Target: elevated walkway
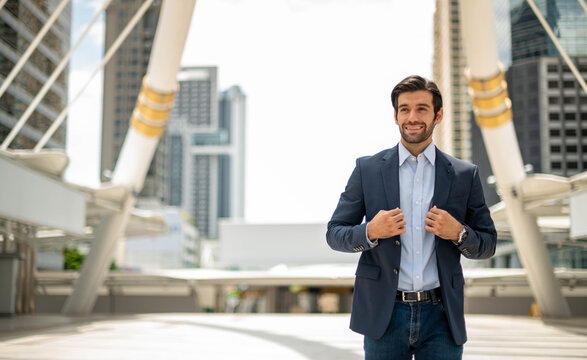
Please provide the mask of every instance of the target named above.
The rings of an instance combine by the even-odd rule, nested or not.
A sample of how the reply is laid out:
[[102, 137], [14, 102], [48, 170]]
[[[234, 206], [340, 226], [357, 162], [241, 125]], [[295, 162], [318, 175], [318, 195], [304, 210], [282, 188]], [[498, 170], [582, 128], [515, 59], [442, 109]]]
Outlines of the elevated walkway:
[[[224, 360], [229, 359], [250, 360], [269, 359], [292, 360], [318, 359], [323, 360], [363, 360], [362, 337], [348, 329], [349, 315], [235, 314], [179, 314], [175, 313], [108, 316], [70, 317], [59, 315], [23, 315], [10, 318], [0, 318], [0, 359], [134, 359], [191, 359]], [[587, 318], [578, 318], [557, 322], [544, 322], [537, 318], [484, 315], [467, 315], [469, 341], [465, 346], [464, 359], [517, 359], [587, 359]]]

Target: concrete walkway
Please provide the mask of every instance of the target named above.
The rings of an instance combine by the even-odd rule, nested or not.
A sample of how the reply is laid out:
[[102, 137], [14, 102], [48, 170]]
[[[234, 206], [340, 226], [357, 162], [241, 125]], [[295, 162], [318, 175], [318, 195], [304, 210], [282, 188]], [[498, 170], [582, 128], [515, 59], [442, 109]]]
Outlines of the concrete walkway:
[[[35, 315], [0, 318], [0, 359], [110, 359], [196, 359], [215, 360], [236, 359], [241, 360], [254, 359], [301, 360], [309, 359], [332, 360], [358, 360], [363, 358], [362, 337], [348, 330], [349, 315], [231, 314], [139, 314], [141, 315], [113, 316], [70, 317], [56, 315]], [[464, 359], [587, 359], [587, 319], [574, 319], [570, 321], [546, 324], [538, 319], [522, 317], [469, 315], [467, 321], [470, 341], [466, 344]]]

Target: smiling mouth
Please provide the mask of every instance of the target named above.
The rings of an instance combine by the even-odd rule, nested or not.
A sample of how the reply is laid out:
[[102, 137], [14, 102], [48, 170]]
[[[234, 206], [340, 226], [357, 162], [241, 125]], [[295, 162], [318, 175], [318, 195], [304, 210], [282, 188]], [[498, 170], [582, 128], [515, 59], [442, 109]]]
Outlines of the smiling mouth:
[[424, 129], [424, 126], [422, 125], [409, 125], [405, 126], [405, 128], [407, 131], [419, 131]]

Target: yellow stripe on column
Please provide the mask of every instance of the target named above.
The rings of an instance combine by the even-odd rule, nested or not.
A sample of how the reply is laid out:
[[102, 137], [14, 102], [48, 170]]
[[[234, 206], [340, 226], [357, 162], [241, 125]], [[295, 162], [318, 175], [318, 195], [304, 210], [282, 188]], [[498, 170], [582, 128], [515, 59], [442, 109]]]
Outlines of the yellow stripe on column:
[[169, 93], [163, 94], [148, 88], [145, 77], [142, 84], [141, 92], [138, 97], [137, 102], [130, 121], [131, 126], [144, 135], [152, 137], [160, 137], [164, 131], [167, 120], [173, 104], [175, 93]]
[[167, 119], [168, 115], [169, 115], [170, 109], [164, 110], [159, 110], [151, 108], [147, 105], [139, 101], [137, 104], [135, 109], [139, 111], [143, 116], [149, 119], [156, 120], [163, 120]]
[[175, 91], [171, 93], [161, 93], [149, 88], [146, 83], [146, 76], [143, 80], [141, 91], [149, 100], [156, 103], [165, 104], [172, 104], [175, 96]]
[[502, 90], [497, 94], [492, 96], [486, 97], [480, 97], [477, 92], [474, 93], [473, 100], [474, 107], [485, 110], [497, 108], [503, 105], [508, 97], [507, 88], [504, 80], [502, 86]]
[[503, 71], [503, 67], [499, 64], [499, 70], [498, 74], [486, 79], [471, 78], [468, 68], [465, 72], [469, 80], [469, 86], [470, 92], [473, 102], [474, 110], [478, 125], [487, 128], [500, 126], [512, 120], [511, 100], [508, 98], [507, 85]]
[[513, 117], [511, 107], [511, 102], [508, 98], [506, 100], [507, 107], [501, 112], [497, 114], [488, 116], [480, 114], [479, 110], [475, 108], [475, 113], [478, 125], [481, 127], [489, 128], [490, 127], [496, 127], [504, 124], [512, 120]]
[[130, 122], [132, 127], [139, 132], [147, 136], [154, 137], [160, 137], [165, 130], [165, 126], [155, 126], [147, 124], [139, 119], [135, 116], [131, 116], [131, 122]]
[[503, 81], [505, 81], [504, 75], [503, 71], [500, 65], [500, 70], [498, 74], [491, 78], [487, 79], [475, 79], [470, 77], [467, 72], [467, 77], [469, 77], [469, 84], [470, 88], [477, 92], [488, 92], [496, 89], [501, 86]]

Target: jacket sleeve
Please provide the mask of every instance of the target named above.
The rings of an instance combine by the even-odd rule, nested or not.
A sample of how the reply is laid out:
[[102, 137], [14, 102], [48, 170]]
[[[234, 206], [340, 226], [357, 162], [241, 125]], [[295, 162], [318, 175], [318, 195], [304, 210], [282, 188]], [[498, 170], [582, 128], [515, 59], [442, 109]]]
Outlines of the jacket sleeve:
[[497, 234], [493, 220], [491, 219], [490, 212], [485, 201], [477, 166], [475, 166], [472, 181], [471, 189], [467, 204], [467, 210], [465, 222], [468, 232], [468, 237], [458, 247], [464, 256], [471, 259], [487, 259], [494, 255], [497, 241]]
[[357, 159], [356, 166], [349, 179], [345, 189], [341, 195], [337, 206], [328, 225], [326, 236], [327, 242], [330, 247], [335, 250], [345, 252], [359, 252], [372, 249], [367, 240], [366, 225], [363, 221], [365, 214], [365, 208], [360, 165], [360, 159]]

